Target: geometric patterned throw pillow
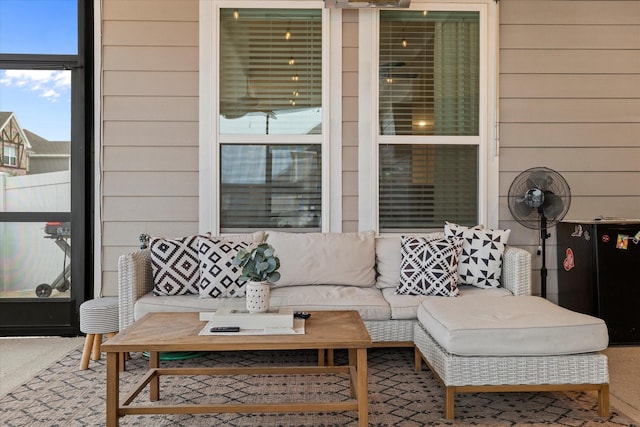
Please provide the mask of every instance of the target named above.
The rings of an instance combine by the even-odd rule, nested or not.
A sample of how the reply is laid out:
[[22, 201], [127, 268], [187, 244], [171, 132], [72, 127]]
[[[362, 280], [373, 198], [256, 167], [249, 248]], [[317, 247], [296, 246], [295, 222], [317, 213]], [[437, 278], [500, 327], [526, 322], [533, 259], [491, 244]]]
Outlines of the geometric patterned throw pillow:
[[151, 238], [149, 245], [152, 264], [152, 270], [154, 285], [153, 291], [155, 295], [172, 295], [197, 294], [199, 278], [197, 247], [198, 235], [175, 239]]
[[511, 230], [469, 228], [446, 222], [444, 230], [446, 237], [462, 239], [463, 244], [458, 266], [459, 283], [472, 285], [482, 288], [494, 288], [500, 286], [503, 255]]
[[251, 241], [243, 240], [234, 240], [227, 238], [209, 238], [201, 237], [199, 240], [199, 251], [198, 249], [200, 275], [199, 290], [200, 298], [245, 297], [245, 285], [246, 281], [239, 281], [242, 271], [239, 266], [233, 265], [232, 260], [240, 248], [246, 249], [253, 244]]
[[458, 260], [462, 245], [462, 241], [457, 239], [449, 239], [445, 237], [419, 237], [401, 236], [401, 251], [400, 284], [395, 292], [401, 295], [419, 295], [452, 296], [458, 295], [458, 276], [457, 272]]

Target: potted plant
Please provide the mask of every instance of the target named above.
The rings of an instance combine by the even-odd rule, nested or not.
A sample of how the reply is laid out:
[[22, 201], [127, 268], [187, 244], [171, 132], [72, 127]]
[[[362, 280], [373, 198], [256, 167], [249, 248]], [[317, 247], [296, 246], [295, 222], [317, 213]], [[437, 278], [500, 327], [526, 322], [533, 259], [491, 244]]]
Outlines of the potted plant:
[[281, 276], [278, 270], [280, 266], [280, 260], [275, 254], [275, 250], [270, 244], [266, 243], [269, 234], [265, 234], [263, 240], [258, 244], [251, 247], [247, 250], [240, 248], [233, 259], [233, 264], [242, 267], [242, 272], [239, 279], [247, 281], [245, 286], [246, 292], [246, 302], [248, 311], [252, 313], [259, 312], [266, 312], [269, 308], [270, 284], [279, 280]]

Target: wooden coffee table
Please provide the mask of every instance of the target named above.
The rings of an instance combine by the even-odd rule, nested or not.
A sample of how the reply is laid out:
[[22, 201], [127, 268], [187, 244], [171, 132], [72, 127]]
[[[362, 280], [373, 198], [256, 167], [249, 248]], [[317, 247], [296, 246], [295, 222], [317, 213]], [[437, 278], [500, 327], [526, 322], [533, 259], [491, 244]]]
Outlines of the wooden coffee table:
[[[357, 411], [360, 426], [368, 426], [367, 348], [371, 346], [371, 339], [357, 311], [317, 311], [305, 323], [305, 334], [277, 335], [197, 335], [207, 322], [199, 321], [199, 313], [149, 313], [101, 346], [107, 354], [106, 426], [118, 426], [120, 416], [135, 414], [203, 413], [236, 413]], [[160, 399], [160, 375], [224, 375], [269, 374], [316, 374], [320, 373], [334, 374], [339, 373], [349, 373], [351, 399], [332, 402], [310, 402], [166, 405], [130, 405], [135, 397], [149, 385], [151, 402]], [[304, 349], [348, 349], [349, 359], [348, 366], [314, 366], [187, 368], [160, 368], [159, 352], [198, 351], [279, 350], [300, 350]], [[119, 378], [120, 362], [119, 353], [149, 351], [149, 370], [120, 402]]]

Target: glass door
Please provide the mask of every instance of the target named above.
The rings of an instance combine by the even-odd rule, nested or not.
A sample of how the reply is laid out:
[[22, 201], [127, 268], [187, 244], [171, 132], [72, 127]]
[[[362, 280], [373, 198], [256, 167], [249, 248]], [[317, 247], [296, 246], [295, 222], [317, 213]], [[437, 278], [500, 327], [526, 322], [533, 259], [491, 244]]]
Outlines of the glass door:
[[79, 332], [78, 306], [90, 295], [91, 260], [89, 256], [91, 234], [86, 228], [92, 224], [90, 206], [92, 152], [91, 121], [91, 57], [86, 50], [92, 48], [91, 11], [88, 3], [80, 0], [1, 0], [0, 5], [0, 177], [0, 335], [73, 335]]

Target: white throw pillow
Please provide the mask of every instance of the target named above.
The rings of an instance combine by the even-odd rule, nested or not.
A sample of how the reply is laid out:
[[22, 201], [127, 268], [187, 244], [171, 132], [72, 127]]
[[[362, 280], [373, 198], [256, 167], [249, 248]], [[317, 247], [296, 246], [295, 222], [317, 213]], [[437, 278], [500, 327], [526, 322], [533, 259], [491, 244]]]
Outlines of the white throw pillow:
[[457, 272], [458, 260], [463, 242], [459, 239], [402, 236], [401, 243], [401, 253], [400, 284], [395, 293], [402, 295], [419, 295], [452, 296], [458, 295], [458, 276]]
[[240, 267], [233, 264], [233, 259], [240, 248], [246, 249], [250, 247], [253, 242], [241, 239], [237, 240], [230, 239], [212, 238], [200, 237], [198, 248], [200, 281], [198, 286], [200, 298], [245, 297], [245, 281], [238, 280], [243, 270]]
[[459, 283], [472, 285], [482, 288], [494, 288], [500, 286], [503, 255], [511, 230], [485, 229], [477, 227], [471, 228], [447, 222], [444, 227], [445, 235], [450, 238], [458, 238], [463, 240], [462, 250], [458, 265]]

